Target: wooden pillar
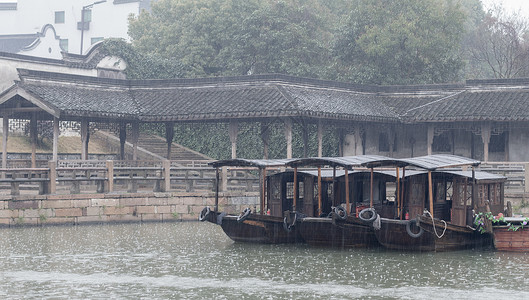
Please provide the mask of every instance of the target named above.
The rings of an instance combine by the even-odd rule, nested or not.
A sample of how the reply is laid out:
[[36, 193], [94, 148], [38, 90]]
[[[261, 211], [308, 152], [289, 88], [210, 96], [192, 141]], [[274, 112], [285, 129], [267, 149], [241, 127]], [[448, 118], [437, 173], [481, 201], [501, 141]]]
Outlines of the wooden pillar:
[[489, 152], [489, 146], [491, 135], [491, 127], [490, 123], [486, 124], [482, 124], [481, 127], [481, 135], [484, 147], [484, 161], [487, 162], [488, 162]]
[[362, 132], [360, 127], [356, 127], [354, 132], [355, 150], [355, 155], [361, 155], [363, 154], [362, 139]]
[[370, 168], [370, 206], [372, 209], [374, 202], [373, 204], [374, 200], [373, 190], [374, 176], [374, 169], [372, 168]]
[[339, 150], [338, 148], [339, 156], [344, 156], [344, 147], [345, 135], [345, 131], [343, 128], [339, 128], [338, 130]]
[[170, 160], [164, 160], [163, 164], [164, 180], [164, 185], [163, 191], [165, 192], [170, 191], [171, 187], [170, 183], [171, 183], [170, 179], [171, 173], [171, 164]]
[[132, 125], [132, 134], [133, 152], [133, 160], [137, 160], [138, 158], [138, 149], [139, 133], [139, 122], [133, 122]]
[[49, 172], [48, 176], [49, 180], [49, 185], [47, 189], [48, 193], [53, 194], [57, 193], [56, 192], [56, 184], [57, 174], [56, 169], [57, 165], [57, 161], [49, 161], [48, 164]]
[[397, 165], [396, 170], [396, 178], [397, 176], [396, 188], [397, 200], [396, 198], [397, 217], [401, 217], [400, 218], [402, 221], [401, 207], [400, 188], [400, 179], [399, 168]]
[[266, 206], [265, 207], [266, 197], [266, 172], [267, 174], [266, 168], [263, 168], [262, 170], [263, 182], [261, 188], [262, 197], [261, 202], [261, 214], [263, 214]]
[[433, 188], [432, 177], [432, 173], [429, 169], [428, 174], [428, 188], [429, 206], [430, 213], [433, 219], [434, 216], [434, 212], [433, 195]]
[[215, 180], [215, 203], [214, 210], [215, 214], [218, 210], [219, 196], [220, 174], [218, 166], [215, 170], [215, 175], [216, 173]]
[[318, 121], [317, 131], [318, 149], [318, 157], [322, 157], [323, 155], [323, 149], [322, 151], [323, 145], [323, 126], [321, 120]]
[[114, 172], [114, 167], [113, 169], [114, 164], [112, 160], [108, 160], [106, 161], [107, 175], [106, 186], [105, 190], [110, 193], [113, 192], [113, 188]]
[[81, 141], [82, 145], [81, 150], [81, 160], [88, 160], [88, 156], [89, 130], [89, 124], [88, 120], [83, 118], [81, 121]]
[[287, 151], [286, 155], [288, 160], [292, 158], [292, 121], [291, 119], [287, 119], [284, 121], [285, 131], [285, 135], [287, 147], [286, 151]]
[[166, 131], [166, 137], [167, 149], [167, 153], [166, 158], [171, 161], [172, 144], [174, 137], [174, 123], [172, 122], [167, 122], [165, 123]]
[[231, 145], [231, 150], [232, 156], [231, 154], [232, 159], [238, 158], [237, 157], [237, 144], [238, 126], [238, 122], [234, 121], [230, 121], [229, 126], [229, 134]]
[[318, 183], [317, 181], [318, 187], [318, 215], [319, 217], [322, 213], [322, 185], [321, 170], [321, 166], [318, 166]]
[[[9, 119], [7, 116], [3, 116], [3, 130], [2, 149], [2, 168], [7, 168], [7, 145], [8, 141], [9, 123]], [[6, 176], [3, 172], [2, 177]]]
[[345, 190], [346, 206], [346, 210], [347, 214], [350, 214], [351, 211], [350, 206], [350, 201], [349, 188], [348, 171], [347, 166], [345, 169], [344, 167], [345, 175]]
[[36, 168], [36, 158], [37, 138], [37, 118], [36, 113], [33, 113], [31, 117], [30, 124], [30, 132], [31, 152], [31, 166], [32, 168]]
[[125, 160], [125, 149], [126, 137], [126, 133], [127, 123], [123, 123], [125, 122], [121, 123], [120, 124], [119, 132], [120, 146], [120, 160]]
[[308, 144], [309, 137], [309, 129], [307, 125], [308, 124], [303, 124], [302, 132], [303, 146], [303, 157], [307, 158], [308, 157], [309, 149], [309, 142]]
[[268, 159], [269, 155], [269, 124], [263, 123], [261, 123], [261, 126], [260, 133], [263, 144], [263, 157], [264, 159]]
[[294, 171], [293, 188], [293, 210], [295, 213], [296, 209], [298, 193], [298, 189], [297, 172], [297, 167], [294, 167]]
[[55, 117], [54, 116], [53, 125], [53, 161], [57, 161], [58, 159], [58, 141], [60, 132], [59, 129], [59, 119]]
[[431, 124], [429, 124], [427, 130], [427, 153], [428, 155], [432, 155], [433, 152], [432, 149], [434, 134], [434, 126]]

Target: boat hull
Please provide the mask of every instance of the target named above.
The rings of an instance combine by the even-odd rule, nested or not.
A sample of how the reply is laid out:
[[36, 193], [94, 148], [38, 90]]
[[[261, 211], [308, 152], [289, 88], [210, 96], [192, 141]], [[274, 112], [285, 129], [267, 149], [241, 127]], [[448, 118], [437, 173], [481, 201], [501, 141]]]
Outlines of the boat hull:
[[529, 228], [521, 228], [516, 231], [510, 230], [508, 226], [493, 226], [494, 241], [494, 245], [495, 249], [499, 251], [520, 252], [529, 252]]
[[373, 247], [380, 246], [371, 227], [363, 223], [359, 220], [357, 218], [349, 217], [345, 220], [334, 220], [330, 218], [310, 218], [304, 218], [299, 225], [300, 234], [307, 244], [314, 246], [320, 246], [346, 248], [352, 248]]
[[302, 243], [303, 240], [299, 232], [299, 226], [292, 226], [291, 231], [285, 230], [283, 223], [283, 218], [265, 215], [250, 214], [244, 221], [240, 222], [237, 220], [239, 216], [231, 215], [224, 215], [217, 212], [216, 215], [212, 212], [207, 220], [212, 223], [218, 224], [229, 238], [237, 242], [259, 243], [268, 244], [295, 243]]
[[[482, 234], [469, 227], [446, 224], [446, 231], [444, 222], [437, 220], [435, 222], [435, 228], [432, 224], [431, 219], [420, 217], [418, 224], [423, 230], [423, 234], [418, 237], [413, 237], [408, 234], [407, 225], [409, 221], [403, 220], [381, 219], [381, 226], [380, 230], [375, 230], [375, 234], [380, 244], [389, 249], [408, 251], [450, 251], [466, 249], [487, 247], [491, 245], [491, 237], [489, 233]], [[419, 231], [415, 229], [414, 233]]]

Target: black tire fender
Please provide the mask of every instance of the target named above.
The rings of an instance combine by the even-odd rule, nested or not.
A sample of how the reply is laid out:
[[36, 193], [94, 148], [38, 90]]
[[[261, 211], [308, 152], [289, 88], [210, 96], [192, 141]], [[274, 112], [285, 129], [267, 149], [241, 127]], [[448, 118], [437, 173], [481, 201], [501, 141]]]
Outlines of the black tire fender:
[[[411, 219], [413, 220], [409, 220], [406, 225], [406, 231], [410, 237], [415, 238], [419, 238], [424, 233], [424, 229], [422, 227], [418, 226], [417, 225], [417, 220], [415, 219]], [[411, 229], [412, 223], [416, 225], [419, 228], [419, 232], [417, 233], [413, 233]]]
[[240, 223], [247, 219], [248, 217], [251, 213], [251, 209], [247, 207], [247, 209], [246, 207], [237, 218], [237, 222]]
[[206, 221], [211, 212], [211, 208], [210, 210], [209, 206], [205, 206], [201, 212], [200, 211], [199, 217], [199, 221], [203, 222]]
[[[361, 210], [358, 215], [359, 219], [366, 223], [370, 223], [374, 222], [377, 217], [378, 214], [376, 212], [374, 208], [366, 208], [362, 210]], [[368, 218], [363, 216], [367, 213], [371, 213], [371, 216]]]
[[346, 209], [341, 206], [335, 206], [333, 210], [335, 215], [340, 219], [343, 220], [347, 219], [347, 214]]

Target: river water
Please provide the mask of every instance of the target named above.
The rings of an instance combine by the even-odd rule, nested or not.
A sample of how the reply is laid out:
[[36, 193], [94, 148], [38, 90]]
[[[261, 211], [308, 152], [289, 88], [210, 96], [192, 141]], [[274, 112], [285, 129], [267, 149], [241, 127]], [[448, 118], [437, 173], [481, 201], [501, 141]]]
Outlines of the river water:
[[0, 228], [0, 299], [248, 299], [498, 299], [529, 299], [529, 255], [488, 251], [461, 251], [445, 253], [405, 253], [392, 251], [356, 249], [342, 250], [309, 247], [305, 245], [259, 245], [235, 243], [225, 236], [220, 227], [209, 223], [186, 222], [182, 223], [165, 223], [13, 228]]

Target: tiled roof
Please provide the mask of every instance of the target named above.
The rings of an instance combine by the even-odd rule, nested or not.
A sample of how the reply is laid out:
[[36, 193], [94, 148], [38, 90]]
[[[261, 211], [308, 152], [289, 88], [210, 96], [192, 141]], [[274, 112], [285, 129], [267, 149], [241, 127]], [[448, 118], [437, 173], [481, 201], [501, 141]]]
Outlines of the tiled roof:
[[120, 118], [150, 122], [165, 121], [191, 121], [288, 117], [302, 117], [338, 120], [415, 123], [420, 122], [475, 121], [485, 120], [496, 121], [529, 121], [529, 82], [516, 80], [516, 86], [509, 86], [507, 82], [480, 82], [464, 85], [425, 86], [421, 87], [405, 86], [361, 86], [329, 81], [322, 81], [278, 75], [268, 75], [190, 79], [140, 81], [107, 79], [24, 70], [20, 70], [22, 81], [16, 85], [43, 103], [60, 111], [62, 117]]
[[136, 104], [126, 89], [111, 88], [87, 86], [71, 85], [27, 84], [23, 83], [19, 86], [32, 95], [44, 100], [45, 103], [61, 111], [63, 115], [72, 116], [102, 117], [109, 118], [115, 117], [120, 118], [134, 118], [138, 113]]
[[432, 121], [436, 122], [443, 121], [525, 121], [529, 120], [529, 90], [525, 89], [497, 89], [493, 90], [467, 90], [456, 93], [450, 96], [433, 99], [429, 103], [418, 105], [414, 108], [410, 108], [402, 114], [403, 118], [412, 122], [425, 121]]

